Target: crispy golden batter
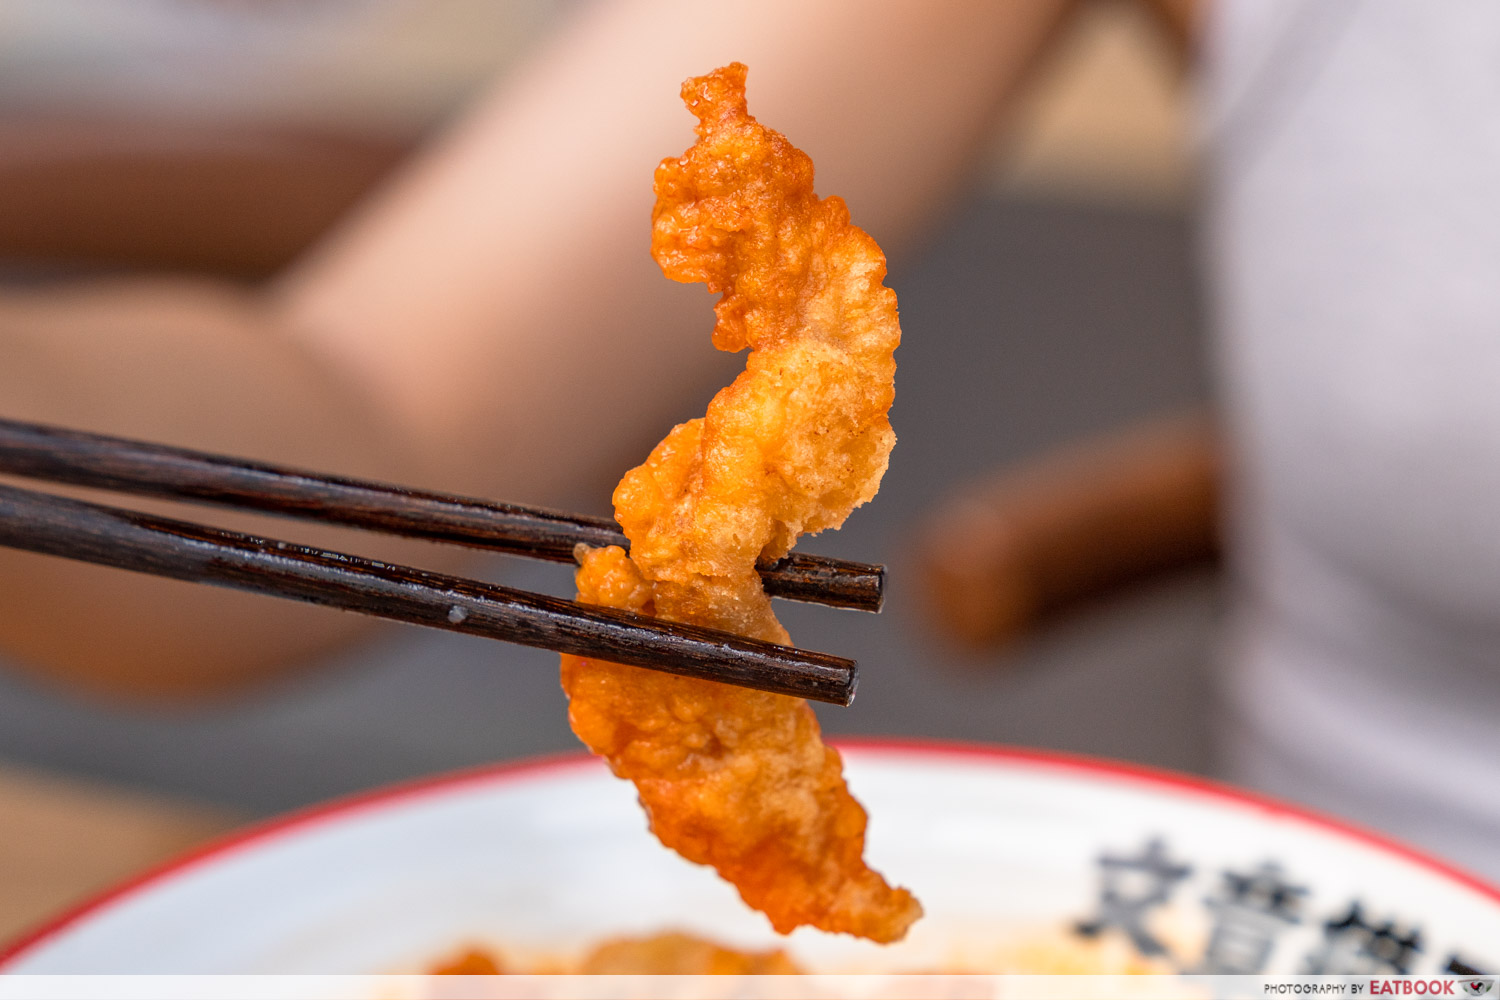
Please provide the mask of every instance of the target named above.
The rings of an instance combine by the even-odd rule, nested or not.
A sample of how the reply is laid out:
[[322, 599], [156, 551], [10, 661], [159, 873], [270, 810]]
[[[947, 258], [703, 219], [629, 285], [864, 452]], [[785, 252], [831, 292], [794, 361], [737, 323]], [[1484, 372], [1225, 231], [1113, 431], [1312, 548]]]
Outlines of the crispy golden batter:
[[[713, 399], [704, 418], [677, 426], [641, 466], [627, 473], [614, 494], [616, 516], [632, 545], [629, 557], [618, 547], [584, 553], [578, 577], [579, 599], [787, 643], [754, 567], [758, 559], [782, 557], [801, 534], [839, 526], [853, 508], [874, 496], [895, 439], [886, 416], [893, 397], [894, 351], [900, 340], [895, 294], [883, 286], [886, 259], [871, 237], [850, 223], [842, 200], [815, 196], [811, 159], [748, 114], [744, 94], [745, 66], [734, 64], [684, 84], [682, 97], [698, 120], [698, 141], [683, 157], [665, 159], [656, 172], [652, 252], [668, 277], [722, 291], [712, 340], [722, 350], [750, 349], [745, 372]], [[634, 780], [657, 837], [692, 861], [712, 865], [783, 933], [803, 924], [887, 942], [901, 938], [922, 910], [908, 891], [892, 888], [863, 862], [866, 814], [845, 788], [838, 753], [822, 744], [815, 715], [801, 700], [624, 666], [564, 657], [563, 676], [574, 731], [621, 776]]]

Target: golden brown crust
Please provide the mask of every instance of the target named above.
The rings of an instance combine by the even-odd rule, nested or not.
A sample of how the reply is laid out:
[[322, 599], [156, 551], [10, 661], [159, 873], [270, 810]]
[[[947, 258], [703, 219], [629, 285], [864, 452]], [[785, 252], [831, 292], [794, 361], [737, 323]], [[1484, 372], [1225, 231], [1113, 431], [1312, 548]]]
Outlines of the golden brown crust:
[[[787, 643], [760, 583], [755, 562], [784, 555], [799, 535], [836, 526], [876, 492], [894, 439], [886, 414], [893, 396], [894, 352], [900, 337], [894, 293], [884, 287], [885, 257], [871, 238], [850, 223], [842, 200], [815, 196], [810, 158], [749, 115], [744, 98], [745, 66], [734, 64], [684, 84], [683, 97], [698, 119], [698, 141], [683, 157], [666, 159], [657, 170], [652, 252], [667, 275], [679, 281], [701, 281], [723, 296], [716, 307], [715, 345], [728, 351], [751, 347], [745, 371], [713, 399], [704, 418], [680, 425], [619, 485], [614, 497], [617, 517], [631, 543], [631, 555], [615, 548], [587, 552], [578, 575], [580, 599]], [[862, 861], [866, 815], [844, 786], [839, 755], [822, 744], [815, 716], [804, 701], [607, 663], [564, 657], [563, 676], [574, 731], [619, 774], [635, 782], [657, 837], [691, 860], [712, 865], [783, 933], [803, 923], [889, 942], [900, 938], [922, 910], [907, 890], [893, 889]]]

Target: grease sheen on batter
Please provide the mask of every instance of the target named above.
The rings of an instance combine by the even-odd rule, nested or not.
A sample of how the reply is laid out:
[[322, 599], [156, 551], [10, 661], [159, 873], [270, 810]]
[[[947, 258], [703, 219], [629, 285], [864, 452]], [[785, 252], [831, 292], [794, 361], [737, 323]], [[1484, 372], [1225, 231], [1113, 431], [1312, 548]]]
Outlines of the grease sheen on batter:
[[[615, 514], [632, 546], [585, 551], [578, 576], [579, 600], [722, 629], [783, 644], [789, 641], [762, 588], [755, 562], [784, 556], [800, 535], [835, 527], [876, 493], [895, 440], [888, 419], [900, 330], [895, 293], [883, 285], [886, 261], [875, 241], [851, 223], [842, 200], [815, 196], [811, 159], [748, 114], [744, 66], [737, 63], [684, 83], [682, 97], [698, 120], [698, 141], [682, 157], [665, 159], [656, 171], [652, 253], [668, 277], [721, 292], [712, 342], [723, 351], [750, 348], [745, 371], [711, 401], [705, 417], [679, 425], [617, 486]], [[599, 661], [564, 656], [562, 675], [574, 731], [620, 775], [633, 781], [659, 840], [692, 861], [711, 865], [782, 933], [804, 924], [887, 942], [900, 939], [922, 910], [907, 889], [893, 888], [863, 861], [866, 815], [845, 786], [839, 754], [822, 743], [815, 715], [802, 700]]]

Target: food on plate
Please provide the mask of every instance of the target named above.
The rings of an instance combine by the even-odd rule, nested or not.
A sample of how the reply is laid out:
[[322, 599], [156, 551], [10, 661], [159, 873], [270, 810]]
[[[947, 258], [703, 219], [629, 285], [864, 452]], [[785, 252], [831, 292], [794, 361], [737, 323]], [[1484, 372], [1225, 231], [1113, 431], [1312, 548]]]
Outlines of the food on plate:
[[493, 953], [479, 948], [469, 947], [437, 963], [429, 971], [431, 975], [492, 975], [503, 974], [508, 971]]
[[803, 971], [779, 949], [756, 952], [735, 950], [708, 940], [680, 932], [668, 932], [647, 937], [619, 938], [607, 941], [596, 947], [581, 962], [578, 971], [586, 975], [656, 974], [660, 975], [711, 974], [740, 975], [775, 975], [798, 974]]
[[441, 975], [480, 975], [518, 972], [593, 975], [780, 975], [800, 974], [802, 970], [778, 948], [760, 952], [736, 950], [697, 936], [676, 930], [640, 937], [620, 937], [607, 940], [594, 947], [579, 960], [518, 969], [491, 950], [475, 947], [466, 948], [432, 967], [430, 973]]
[[[671, 931], [647, 936], [614, 938], [599, 944], [577, 959], [516, 963], [486, 948], [470, 947], [431, 967], [433, 974], [481, 975], [503, 973], [609, 975], [789, 975], [818, 970], [805, 968], [781, 950], [751, 951], [737, 950], [693, 934]], [[909, 969], [904, 971], [933, 974], [1167, 974], [1173, 970], [1165, 960], [1142, 958], [1122, 935], [1101, 940], [1081, 940], [1076, 934], [1032, 931], [996, 934], [996, 944], [984, 949], [953, 954], [939, 969]]]
[[[720, 292], [712, 343], [722, 350], [750, 349], [745, 370], [712, 400], [704, 417], [676, 426], [642, 465], [627, 473], [614, 493], [616, 516], [632, 547], [580, 550], [579, 600], [727, 630], [780, 644], [789, 641], [762, 588], [755, 564], [785, 556], [800, 535], [837, 527], [877, 490], [895, 440], [888, 418], [900, 332], [895, 294], [883, 285], [886, 261], [876, 242], [851, 222], [843, 201], [814, 194], [811, 158], [748, 114], [745, 93], [746, 67], [736, 63], [686, 82], [681, 95], [697, 120], [697, 141], [683, 156], [665, 159], [656, 171], [652, 253], [668, 277]], [[574, 732], [620, 776], [634, 781], [658, 839], [690, 860], [712, 866], [783, 934], [802, 924], [886, 942], [899, 940], [922, 910], [909, 891], [892, 887], [863, 861], [866, 815], [845, 786], [839, 754], [822, 743], [815, 715], [803, 700], [565, 655], [561, 672]]]

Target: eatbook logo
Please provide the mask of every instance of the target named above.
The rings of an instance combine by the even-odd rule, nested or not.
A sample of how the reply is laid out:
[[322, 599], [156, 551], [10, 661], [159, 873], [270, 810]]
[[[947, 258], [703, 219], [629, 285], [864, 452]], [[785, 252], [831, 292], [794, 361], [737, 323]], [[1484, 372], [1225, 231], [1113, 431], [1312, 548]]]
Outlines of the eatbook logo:
[[1495, 977], [1488, 978], [1471, 978], [1461, 981], [1461, 988], [1466, 995], [1472, 997], [1495, 997]]

